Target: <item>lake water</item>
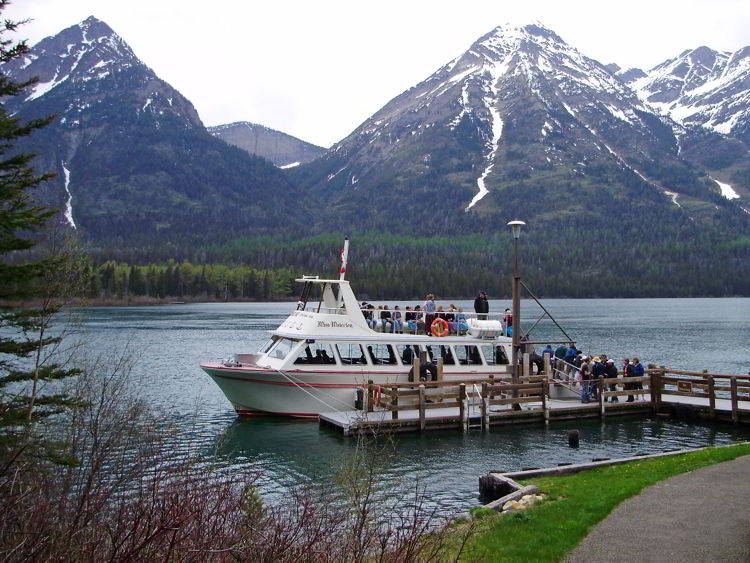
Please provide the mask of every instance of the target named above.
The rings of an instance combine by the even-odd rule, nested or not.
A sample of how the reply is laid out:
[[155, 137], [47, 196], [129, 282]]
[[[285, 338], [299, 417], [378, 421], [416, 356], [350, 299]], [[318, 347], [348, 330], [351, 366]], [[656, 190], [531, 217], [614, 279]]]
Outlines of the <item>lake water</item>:
[[[281, 419], [239, 419], [221, 392], [198, 367], [199, 361], [223, 359], [237, 352], [253, 352], [295, 307], [290, 303], [235, 303], [227, 304], [195, 304], [118, 308], [92, 308], [85, 311], [87, 338], [95, 348], [116, 357], [127, 350], [136, 360], [132, 377], [149, 403], [178, 428], [178, 438], [226, 465], [246, 465], [261, 472], [260, 491], [269, 501], [279, 497], [294, 483], [319, 483], [329, 481], [342, 461], [356, 445], [354, 440], [320, 428], [316, 422]], [[490, 470], [518, 470], [525, 467], [540, 467], [684, 447], [696, 447], [750, 439], [750, 428], [726, 424], [702, 425], [659, 419], [626, 418], [584, 422], [556, 422], [546, 428], [540, 425], [493, 427], [489, 433], [440, 431], [396, 436], [394, 461], [384, 474], [384, 480], [417, 481], [427, 488], [429, 500], [446, 513], [478, 506], [478, 476]], [[639, 356], [644, 364], [652, 363], [669, 367], [728, 374], [746, 374], [750, 369], [750, 299], [713, 299], [547, 300], [544, 306], [586, 354], [607, 354], [621, 366], [623, 357]], [[566, 340], [549, 319], [541, 320], [531, 334], [533, 340]], [[533, 301], [522, 301], [523, 328], [529, 329], [543, 313]], [[567, 430], [575, 428], [581, 430], [581, 445], [577, 450], [567, 447]], [[491, 311], [502, 311], [511, 304], [504, 301], [490, 301]], [[451, 301], [467, 310], [474, 310], [470, 301]], [[411, 305], [415, 303], [390, 301], [387, 305]]]

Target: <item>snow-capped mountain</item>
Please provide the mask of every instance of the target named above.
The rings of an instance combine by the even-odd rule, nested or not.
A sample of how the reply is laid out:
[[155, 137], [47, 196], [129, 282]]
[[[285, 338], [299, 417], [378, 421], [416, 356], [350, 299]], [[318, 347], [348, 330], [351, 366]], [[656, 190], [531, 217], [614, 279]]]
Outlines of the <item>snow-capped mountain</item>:
[[208, 127], [208, 131], [214, 136], [251, 154], [265, 158], [282, 168], [287, 168], [309, 162], [322, 155], [326, 149], [306, 142], [287, 134], [261, 125], [244, 121]]
[[[267, 229], [271, 221], [281, 220], [282, 212], [272, 201], [273, 197], [288, 205], [303, 198], [275, 166], [210, 136], [190, 101], [158, 76], [134, 54], [130, 47], [105, 23], [92, 17], [34, 45], [28, 55], [0, 67], [0, 71], [19, 83], [38, 76], [39, 82], [17, 97], [3, 101], [6, 108], [24, 118], [55, 115], [55, 122], [20, 145], [41, 155], [35, 162], [40, 171], [57, 171], [57, 177], [46, 185], [47, 193], [41, 193], [45, 200], [63, 209], [66, 222], [96, 242], [126, 240], [147, 246], [158, 240], [184, 240], [188, 237], [225, 237], [228, 232], [246, 233]], [[212, 224], [204, 233], [196, 232], [195, 225]]]
[[634, 80], [630, 77], [623, 77], [637, 92], [640, 98], [658, 112], [685, 126], [697, 125], [718, 133], [738, 138], [750, 146], [750, 45], [733, 53], [716, 51], [703, 46], [696, 49], [683, 51], [679, 56], [664, 62]]
[[[71, 129], [81, 124], [80, 117], [90, 114], [92, 107], [104, 107], [114, 95], [120, 94], [120, 101], [132, 106], [128, 111], [134, 119], [147, 115], [158, 116], [168, 112], [170, 117], [177, 117], [185, 127], [202, 127], [201, 120], [191, 103], [165, 82], [159, 79], [133, 52], [126, 42], [105, 23], [92, 16], [81, 22], [37, 43], [28, 55], [3, 65], [2, 70], [16, 80], [21, 82], [37, 76], [39, 82], [25, 94], [8, 101], [8, 109], [28, 108], [31, 102], [50, 107], [58, 115], [60, 124]], [[71, 91], [75, 91], [76, 98], [62, 108], [56, 103], [70, 97]], [[118, 105], [113, 111], [122, 112], [127, 109]]]
[[[596, 201], [609, 209], [615, 199], [637, 198], [639, 204], [656, 203], [665, 208], [679, 208], [682, 198], [710, 199], [720, 193], [720, 187], [678, 157], [678, 143], [670, 123], [666, 123], [611, 71], [566, 43], [558, 35], [538, 24], [496, 28], [425, 80], [391, 101], [304, 172], [313, 189], [333, 200], [337, 207], [376, 219], [378, 206], [369, 211], [369, 200], [403, 208], [405, 199], [416, 216], [436, 210], [455, 217], [462, 210], [474, 217], [514, 218], [522, 204], [546, 193], [553, 200], [538, 211], [580, 214], [581, 206]], [[584, 191], [589, 202], [580, 202]]]

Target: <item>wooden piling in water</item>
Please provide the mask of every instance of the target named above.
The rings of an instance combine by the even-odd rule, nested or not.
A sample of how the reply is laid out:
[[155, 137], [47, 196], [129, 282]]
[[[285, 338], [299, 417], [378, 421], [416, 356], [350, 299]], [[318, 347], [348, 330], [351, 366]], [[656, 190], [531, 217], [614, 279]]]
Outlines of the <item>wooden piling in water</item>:
[[465, 433], [468, 429], [468, 404], [466, 390], [466, 383], [461, 383], [459, 387], [459, 424]]
[[482, 431], [488, 431], [490, 426], [489, 411], [490, 413], [489, 404], [489, 398], [488, 383], [482, 383], [481, 394], [481, 421]]

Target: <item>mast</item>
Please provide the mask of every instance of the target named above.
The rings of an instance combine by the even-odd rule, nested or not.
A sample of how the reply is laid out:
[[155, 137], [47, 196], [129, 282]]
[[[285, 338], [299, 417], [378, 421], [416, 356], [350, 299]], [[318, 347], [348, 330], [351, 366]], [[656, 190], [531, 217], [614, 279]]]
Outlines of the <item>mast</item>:
[[349, 242], [349, 238], [345, 236], [344, 246], [341, 251], [341, 261], [340, 276], [340, 280], [344, 280], [345, 278], [347, 262], [348, 258]]

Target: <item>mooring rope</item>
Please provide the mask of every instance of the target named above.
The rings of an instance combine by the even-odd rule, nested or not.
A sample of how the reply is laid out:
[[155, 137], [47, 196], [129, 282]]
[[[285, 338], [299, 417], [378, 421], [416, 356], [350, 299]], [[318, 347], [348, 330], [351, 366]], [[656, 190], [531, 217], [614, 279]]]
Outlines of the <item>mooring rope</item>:
[[[276, 371], [284, 377], [291, 383], [314, 399], [320, 402], [333, 411], [338, 412], [342, 412], [341, 410], [334, 407], [325, 402], [321, 398], [316, 396], [303, 387], [298, 383], [302, 383], [308, 386], [311, 386], [301, 380], [294, 381], [293, 377], [278, 369]], [[350, 407], [347, 403], [333, 396], [322, 391], [318, 392], [337, 402], [347, 407]]]

